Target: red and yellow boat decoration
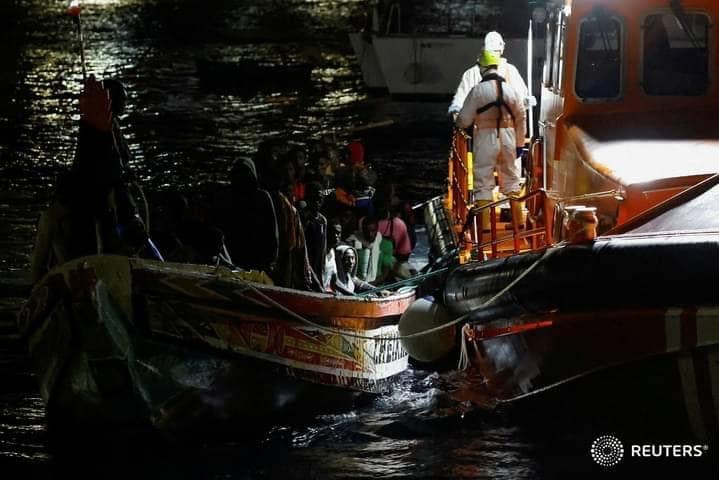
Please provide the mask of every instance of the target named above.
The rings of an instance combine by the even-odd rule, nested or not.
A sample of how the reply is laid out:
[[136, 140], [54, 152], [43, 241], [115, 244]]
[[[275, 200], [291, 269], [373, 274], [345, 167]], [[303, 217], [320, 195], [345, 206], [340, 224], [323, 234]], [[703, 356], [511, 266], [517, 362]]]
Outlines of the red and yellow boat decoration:
[[41, 395], [47, 404], [50, 421], [77, 424], [149, 425], [166, 428], [193, 428], [205, 421], [235, 419], [248, 426], [293, 411], [298, 405], [319, 407], [362, 392], [381, 393], [407, 368], [408, 356], [397, 339], [399, 317], [414, 299], [413, 291], [381, 298], [339, 296], [300, 291], [268, 285], [265, 274], [194, 265], [166, 263], [118, 256], [100, 255], [70, 261], [54, 269], [36, 286], [20, 315], [20, 329], [27, 338], [38, 370]]

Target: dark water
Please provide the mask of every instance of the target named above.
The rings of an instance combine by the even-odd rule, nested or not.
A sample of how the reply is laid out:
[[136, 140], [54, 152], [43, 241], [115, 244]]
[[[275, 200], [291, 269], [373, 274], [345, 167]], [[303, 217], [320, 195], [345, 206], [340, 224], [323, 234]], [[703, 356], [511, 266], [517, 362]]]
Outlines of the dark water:
[[[368, 157], [382, 176], [399, 179], [409, 199], [417, 202], [440, 193], [445, 179], [444, 165], [450, 136], [443, 103], [396, 101], [366, 93], [345, 33], [365, 22], [360, 0], [270, 1], [97, 0], [88, 3], [83, 18], [88, 71], [101, 77], [118, 76], [128, 84], [131, 100], [122, 122], [136, 160], [134, 166], [149, 193], [188, 188], [209, 188], [223, 178], [232, 159], [252, 153], [264, 137], [283, 134], [298, 141], [329, 136], [340, 143], [358, 135], [366, 142]], [[51, 442], [45, 424], [45, 414], [25, 348], [13, 329], [13, 315], [21, 300], [0, 292], [0, 478], [287, 478], [549, 478], [604, 473], [591, 463], [585, 436], [574, 435], [572, 420], [548, 427], [480, 411], [451, 395], [456, 387], [471, 380], [414, 368], [404, 374], [392, 393], [366, 400], [339, 413], [308, 417], [299, 412], [296, 423], [280, 425], [251, 438], [241, 428], [231, 438], [197, 438], [189, 444], [177, 444], [140, 432], [133, 439], [114, 438], [111, 431], [98, 438], [95, 449], [70, 452]], [[5, 280], [27, 269], [38, 213], [47, 203], [56, 175], [71, 162], [77, 123], [81, 73], [76, 32], [64, 13], [65, 1], [19, 0], [0, 2], [0, 250], [0, 270]], [[312, 63], [310, 85], [246, 92], [222, 82], [208, 82], [198, 70], [198, 58], [233, 60], [254, 59], [277, 64]], [[355, 127], [391, 119], [393, 126], [355, 132]], [[557, 452], [550, 438], [561, 438]]]

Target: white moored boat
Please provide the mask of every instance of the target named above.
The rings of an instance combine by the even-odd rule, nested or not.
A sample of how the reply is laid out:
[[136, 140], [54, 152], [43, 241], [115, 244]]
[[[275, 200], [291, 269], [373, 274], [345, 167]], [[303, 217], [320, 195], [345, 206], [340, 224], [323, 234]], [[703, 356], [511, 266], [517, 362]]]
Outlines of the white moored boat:
[[[463, 72], [472, 65], [483, 45], [484, 34], [493, 29], [502, 30], [506, 42], [505, 55], [510, 62], [518, 66], [524, 77], [526, 71], [528, 39], [525, 20], [521, 20], [522, 28], [501, 29], [504, 7], [500, 9], [488, 6], [487, 2], [477, 0], [470, 2], [448, 2], [444, 9], [435, 13], [429, 6], [411, 4], [400, 6], [400, 2], [392, 2], [383, 11], [376, 2], [370, 14], [371, 20], [366, 31], [350, 33], [350, 40], [361, 67], [364, 81], [369, 88], [388, 90], [390, 94], [450, 95], [454, 93]], [[534, 48], [533, 58], [537, 66], [541, 65], [545, 49], [540, 46]], [[424, 12], [422, 17], [415, 13], [420, 9]], [[412, 12], [403, 12], [403, 8], [410, 8]], [[537, 32], [542, 35], [543, 31], [540, 25]]]

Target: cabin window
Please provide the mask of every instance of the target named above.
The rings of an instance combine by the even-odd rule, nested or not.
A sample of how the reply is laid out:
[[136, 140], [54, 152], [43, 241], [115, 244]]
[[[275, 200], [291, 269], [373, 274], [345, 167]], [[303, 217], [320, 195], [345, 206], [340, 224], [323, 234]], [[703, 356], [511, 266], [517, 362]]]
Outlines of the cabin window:
[[621, 24], [617, 19], [610, 17], [605, 13], [599, 13], [583, 20], [580, 26], [575, 89], [577, 96], [583, 99], [606, 99], [615, 98], [620, 95], [621, 79]]
[[686, 13], [682, 10], [675, 13], [670, 12], [646, 16], [643, 26], [643, 77], [642, 84], [646, 93], [652, 95], [674, 95], [681, 96], [702, 95], [708, 89], [708, 51], [707, 46], [709, 23], [706, 15], [695, 13]]

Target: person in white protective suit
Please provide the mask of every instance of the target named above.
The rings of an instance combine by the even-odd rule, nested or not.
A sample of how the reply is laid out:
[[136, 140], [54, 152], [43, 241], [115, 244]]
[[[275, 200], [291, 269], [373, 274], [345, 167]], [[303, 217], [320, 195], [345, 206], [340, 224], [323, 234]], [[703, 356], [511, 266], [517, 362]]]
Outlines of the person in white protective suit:
[[[536, 105], [536, 100], [533, 96], [529, 96], [527, 85], [515, 66], [508, 62], [502, 55], [504, 51], [505, 43], [501, 35], [495, 31], [491, 31], [485, 35], [484, 44], [484, 50], [490, 51], [496, 53], [501, 59], [498, 69], [498, 74], [522, 96], [524, 108]], [[482, 80], [479, 64], [477, 63], [464, 72], [448, 110], [449, 114], [456, 115], [460, 110], [469, 91]]]
[[[501, 192], [511, 199], [519, 196], [521, 169], [515, 161], [524, 143], [526, 114], [522, 94], [502, 77], [497, 70], [502, 58], [493, 51], [483, 50], [478, 62], [482, 79], [468, 94], [456, 119], [457, 127], [468, 128], [473, 125], [474, 189], [476, 207], [486, 206], [493, 201], [493, 190], [495, 186], [494, 172], [495, 166], [499, 174]], [[486, 230], [490, 229], [488, 210], [482, 214], [482, 228]], [[518, 214], [519, 203], [512, 202], [512, 215]]]

